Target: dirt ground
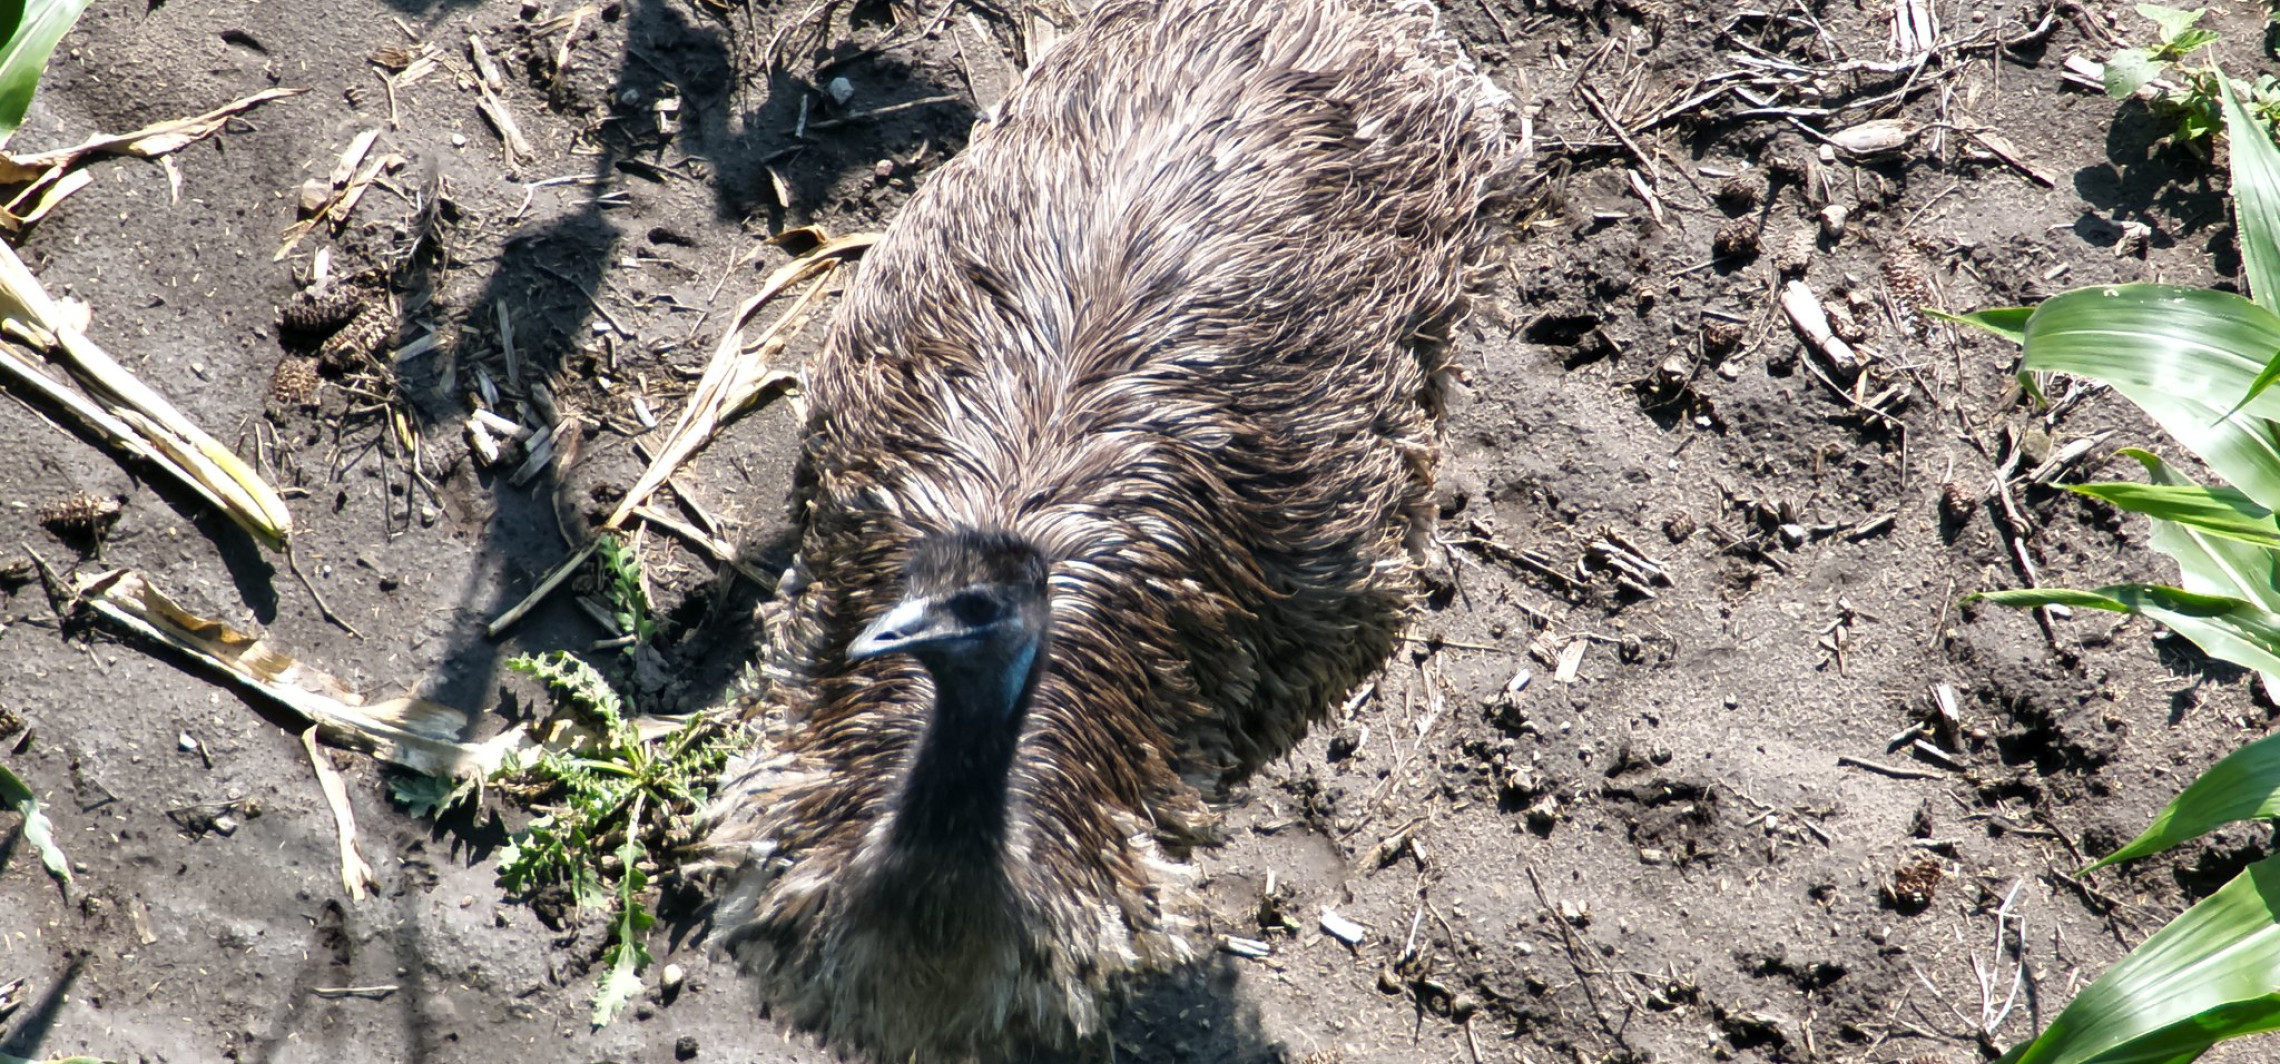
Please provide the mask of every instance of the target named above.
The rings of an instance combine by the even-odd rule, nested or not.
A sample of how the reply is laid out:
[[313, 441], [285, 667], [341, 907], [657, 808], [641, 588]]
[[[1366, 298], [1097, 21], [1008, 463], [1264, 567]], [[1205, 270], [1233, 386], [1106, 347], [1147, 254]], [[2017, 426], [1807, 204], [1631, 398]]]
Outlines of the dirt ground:
[[[1541, 181], [1512, 214], [1510, 254], [1456, 348], [1465, 373], [1447, 420], [1444, 583], [1370, 694], [1237, 796], [1228, 846], [1199, 858], [1214, 934], [1266, 940], [1264, 959], [1223, 952], [1144, 991], [1115, 1032], [1119, 1056], [1142, 1061], [1967, 1061], [2019, 1039], [2169, 916], [2271, 849], [2268, 831], [2234, 829], [2139, 867], [2075, 882], [2068, 872], [2133, 835], [2190, 775], [2269, 725], [2249, 678], [2140, 623], [2084, 614], [2054, 621], [1958, 604], [1967, 592], [2024, 583], [2007, 517], [2049, 585], [2169, 577], [2139, 522], [2026, 477], [2049, 452], [2093, 438], [2067, 479], [2123, 476], [2114, 448], [2165, 444], [2118, 398], [2077, 391], [2052, 415], [2022, 401], [2009, 348], [1932, 328], [1900, 307], [2024, 302], [2075, 285], [2138, 279], [2229, 285], [2237, 269], [2220, 167], [2161, 138], [2155, 116], [2064, 82], [2061, 63], [2151, 38], [2148, 25], [2114, 1], [1937, 3], [1944, 44], [1922, 65], [1892, 60], [1889, 6], [1836, 0], [1743, 14], [1710, 3], [1454, 0], [1446, 15], [1505, 83], [1530, 97]], [[491, 732], [534, 693], [501, 665], [516, 652], [584, 647], [608, 633], [560, 595], [499, 641], [483, 629], [568, 553], [567, 538], [630, 483], [657, 442], [635, 400], [669, 423], [730, 312], [785, 255], [762, 240], [792, 225], [875, 231], [1012, 82], [1034, 26], [989, 3], [614, 1], [573, 11], [562, 0], [98, 1], [59, 52], [18, 149], [189, 115], [269, 86], [302, 87], [162, 165], [115, 159], [20, 244], [44, 282], [94, 308], [92, 334], [216, 435], [262, 457], [292, 496], [302, 565], [352, 636], [271, 556], [187, 497], [9, 401], [0, 411], [0, 564], [35, 552], [60, 569], [140, 568], [194, 610], [265, 630], [286, 649], [381, 696], [411, 689], [475, 712]], [[38, 580], [9, 580], [0, 601], [0, 758], [40, 790], [79, 875], [66, 899], [20, 844], [0, 854], [0, 1002], [0, 1053], [145, 1061], [810, 1061], [824, 1055], [761, 1024], [733, 970], [706, 955], [701, 897], [668, 895], [655, 947], [688, 981], [595, 1033], [584, 1022], [602, 930], [496, 887], [497, 826], [408, 817], [369, 758], [338, 754], [382, 893], [353, 903], [340, 886], [332, 822], [297, 738], [277, 711], [105, 626], [59, 623]], [[752, 642], [756, 588], [670, 534], [639, 541], [667, 619], [665, 666], [640, 681], [646, 709], [718, 703]], [[434, 349], [384, 361], [394, 381], [325, 373], [307, 401], [272, 375], [310, 345], [277, 322], [321, 247], [341, 272], [389, 266], [402, 346], [434, 331]], [[780, 401], [741, 421], [680, 476], [762, 573], [783, 563], [794, 412]], [[541, 382], [589, 427], [570, 463], [520, 486], [468, 454], [465, 398], [486, 372], [511, 401]], [[350, 218], [273, 262], [302, 185], [366, 130], [404, 159]], [[1793, 269], [1828, 303], [1855, 310], [1867, 370], [1849, 387], [1803, 350], [1774, 296]], [[39, 512], [82, 493], [125, 501], [99, 550], [57, 538]], [[513, 158], [479, 112], [470, 33], [502, 60], [500, 100], [530, 145]], [[1881, 117], [1922, 127], [1888, 156], [1822, 155], [1815, 136]], [[2266, 65], [2258, 7], [2224, 3], [2210, 14], [2235, 73]], [[418, 454], [387, 446], [373, 390], [394, 394]], [[382, 75], [428, 44], [440, 69], [391, 88]], [[1326, 907], [1368, 930], [1352, 947], [1318, 929]]]

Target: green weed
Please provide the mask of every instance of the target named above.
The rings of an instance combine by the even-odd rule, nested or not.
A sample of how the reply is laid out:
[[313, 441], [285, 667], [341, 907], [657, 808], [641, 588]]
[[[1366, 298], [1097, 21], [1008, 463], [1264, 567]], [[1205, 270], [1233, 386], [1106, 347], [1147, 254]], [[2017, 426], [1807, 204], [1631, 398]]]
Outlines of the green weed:
[[[594, 1027], [605, 1026], [641, 988], [640, 972], [651, 962], [645, 938], [655, 918], [646, 898], [655, 867], [651, 847], [678, 848], [675, 825], [705, 802], [707, 787], [741, 743], [742, 732], [711, 713], [700, 713], [678, 721], [639, 717], [630, 694], [616, 687], [596, 664], [566, 651], [508, 659], [507, 667], [544, 683], [558, 711], [535, 752], [510, 758], [490, 780], [451, 781], [413, 775], [393, 782], [393, 792], [415, 816], [437, 814], [478, 799], [486, 783], [525, 800], [537, 814], [501, 850], [497, 872], [501, 887], [525, 895], [550, 887], [563, 887], [578, 907], [609, 912], [609, 933], [591, 1018]], [[600, 544], [600, 590], [630, 654], [658, 635], [637, 557], [614, 538]]]
[[[2152, 108], [2176, 124], [2171, 140], [2182, 145], [2200, 145], [2225, 127], [2220, 74], [2214, 68], [2187, 65], [2188, 57], [2221, 39], [2217, 33], [2199, 25], [2204, 10], [2181, 10], [2153, 4], [2138, 4], [2134, 10], [2156, 25], [2157, 39], [2152, 45], [2120, 49], [2104, 63], [2104, 87], [2111, 98], [2124, 99], [2143, 94]], [[2280, 116], [2280, 81], [2266, 74], [2250, 82], [2236, 82], [2231, 86], [2262, 124], [2269, 125]]]

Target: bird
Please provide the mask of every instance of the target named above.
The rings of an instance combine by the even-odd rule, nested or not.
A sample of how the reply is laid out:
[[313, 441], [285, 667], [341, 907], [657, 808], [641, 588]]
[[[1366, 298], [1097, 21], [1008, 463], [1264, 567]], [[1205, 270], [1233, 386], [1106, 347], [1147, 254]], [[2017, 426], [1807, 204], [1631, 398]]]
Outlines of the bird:
[[862, 262], [805, 373], [806, 423], [791, 496], [800, 544], [763, 616], [755, 749], [729, 763], [702, 817], [705, 844], [725, 871], [711, 933], [755, 988], [764, 1015], [844, 1056], [884, 1062], [999, 1060], [1014, 1052], [1097, 1044], [1137, 979], [1194, 961], [1200, 914], [1189, 885], [1231, 785], [1283, 754], [1386, 661], [1414, 610], [1435, 515], [1433, 480], [1449, 341], [1494, 254], [1496, 209], [1525, 163], [1516, 99], [1474, 65], [1428, 3], [1412, 0], [1108, 0], [1042, 55], [957, 154], [916, 190]]

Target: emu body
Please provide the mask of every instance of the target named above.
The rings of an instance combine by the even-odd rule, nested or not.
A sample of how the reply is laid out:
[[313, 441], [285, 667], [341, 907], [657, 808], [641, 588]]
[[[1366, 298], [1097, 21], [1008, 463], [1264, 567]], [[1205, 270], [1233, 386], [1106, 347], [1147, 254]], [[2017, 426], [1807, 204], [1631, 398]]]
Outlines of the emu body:
[[764, 753], [730, 767], [710, 815], [713, 842], [732, 866], [717, 929], [777, 1021], [879, 1061], [990, 1059], [1019, 1044], [1063, 1046], [1099, 1033], [1129, 977], [1189, 958], [1180, 865], [1166, 856], [1209, 839], [1211, 789], [1281, 753], [1389, 654], [1413, 594], [1416, 556], [1430, 529], [1439, 351], [1488, 238], [1480, 208], [1513, 164], [1510, 99], [1471, 67], [1422, 4], [1384, 0], [1111, 0], [1048, 53], [965, 151], [928, 180], [867, 257], [807, 378], [810, 420], [798, 482], [805, 538], [768, 617]]

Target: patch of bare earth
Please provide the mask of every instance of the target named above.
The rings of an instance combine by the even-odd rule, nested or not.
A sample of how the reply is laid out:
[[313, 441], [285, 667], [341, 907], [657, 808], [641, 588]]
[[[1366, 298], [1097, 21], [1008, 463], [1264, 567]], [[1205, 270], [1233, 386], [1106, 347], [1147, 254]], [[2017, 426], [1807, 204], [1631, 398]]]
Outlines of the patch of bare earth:
[[[1959, 607], [1965, 592], [2024, 583], [2088, 585], [2164, 575], [2138, 524], [2029, 475], [2075, 440], [2097, 440], [2054, 478], [2095, 478], [2118, 446], [2162, 443], [2119, 399], [2061, 388], [2055, 413], [2022, 402], [2011, 349], [1934, 327], [1911, 308], [2012, 303], [2107, 280], [2227, 283], [2236, 267], [2219, 174], [2190, 152], [2157, 146], [2157, 120], [2065, 82], [2061, 64], [2142, 32], [2123, 3], [1953, 5], [1928, 58], [1894, 53], [1886, 4], [1813, 4], [1748, 15], [1714, 4], [1457, 1], [1446, 14], [1488, 66], [1530, 99], [1541, 178], [1512, 214], [1510, 255], [1457, 344], [1436, 591], [1404, 651], [1333, 723], [1248, 785], [1197, 887], [1236, 946], [1147, 990], [1116, 1031], [1119, 1055], [1144, 1061], [1966, 1061], [2020, 1038], [2164, 919], [2270, 848], [2260, 832], [2223, 832], [2172, 859], [2076, 882], [2069, 871], [2133, 834], [2193, 772], [2268, 726], [2245, 677], [2140, 623]], [[514, 652], [583, 647], [608, 633], [559, 595], [497, 641], [483, 627], [526, 594], [639, 474], [735, 305], [787, 256], [764, 238], [798, 224], [844, 233], [880, 228], [1009, 85], [1034, 34], [993, 5], [672, 1], [98, 3], [59, 54], [19, 149], [196, 113], [274, 84], [311, 91], [255, 110], [164, 166], [111, 160], [20, 245], [45, 283], [92, 306], [95, 337], [291, 491], [302, 565], [341, 625], [281, 565], [190, 498], [11, 402], [0, 414], [0, 563], [38, 554], [61, 573], [125, 566], [379, 695], [412, 689], [503, 721], [536, 695], [500, 666]], [[0, 1018], [0, 1052], [148, 1060], [823, 1060], [765, 1026], [731, 970], [705, 955], [702, 893], [666, 889], [656, 951], [688, 976], [596, 1034], [584, 1022], [603, 932], [593, 917], [505, 898], [493, 882], [498, 826], [407, 817], [368, 758], [336, 754], [382, 891], [358, 903], [341, 889], [332, 818], [286, 717], [105, 626], [60, 622], [37, 578], [0, 580], [0, 758], [38, 787], [80, 874], [63, 898], [20, 844], [0, 856], [0, 982], [25, 981]], [[722, 699], [753, 636], [753, 583], [674, 532], [651, 526], [636, 540], [664, 611], [663, 655], [633, 676], [646, 705], [673, 710]], [[675, 490], [761, 573], [782, 564], [795, 413], [775, 402], [685, 467]], [[273, 262], [303, 194], [366, 131], [388, 166], [345, 219]], [[555, 434], [554, 460], [519, 481], [515, 446], [493, 465], [468, 441], [469, 398], [490, 388], [505, 418]], [[321, 248], [366, 301], [336, 324], [280, 327]], [[1818, 299], [1857, 366], [1803, 341], [1780, 304], [1791, 283]], [[61, 536], [40, 515], [78, 498], [124, 501], [100, 538]], [[1881, 119], [1910, 124], [1881, 155], [1824, 148], [1824, 138]], [[2244, 60], [2259, 31], [2246, 9], [2211, 14]], [[1351, 945], [1324, 931], [1326, 910], [1363, 929]]]

